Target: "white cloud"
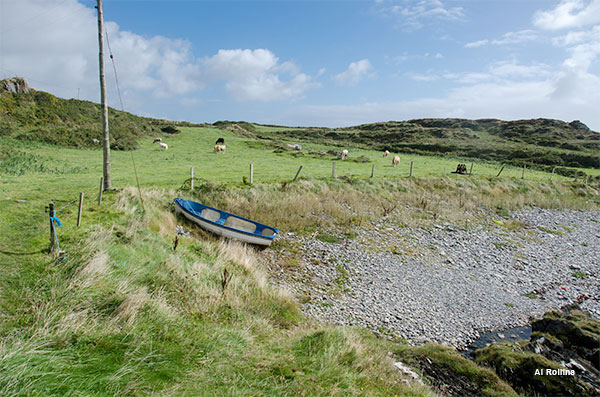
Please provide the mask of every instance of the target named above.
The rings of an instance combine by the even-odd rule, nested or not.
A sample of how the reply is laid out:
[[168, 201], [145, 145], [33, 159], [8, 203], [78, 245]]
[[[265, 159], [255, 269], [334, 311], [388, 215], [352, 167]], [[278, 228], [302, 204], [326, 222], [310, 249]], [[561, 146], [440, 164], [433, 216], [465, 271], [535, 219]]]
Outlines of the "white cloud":
[[352, 105], [308, 106], [293, 109], [293, 113], [281, 115], [289, 122], [302, 125], [304, 120], [311, 120], [311, 125], [338, 127], [385, 120], [404, 120], [425, 117], [493, 118], [506, 119], [554, 118], [567, 121], [579, 119], [595, 130], [600, 130], [600, 114], [597, 109], [597, 105], [600, 101], [600, 78], [590, 73], [566, 67], [559, 71], [552, 70], [549, 65], [541, 64], [522, 65], [514, 61], [504, 61], [490, 64], [485, 71], [465, 74], [448, 73], [437, 75], [433, 74], [411, 75], [415, 80], [430, 81], [443, 78], [456, 81], [460, 85], [439, 96], [392, 102], [368, 102]]
[[[215, 55], [205, 60], [204, 64], [206, 68], [205, 73], [208, 80], [226, 80], [226, 90], [230, 95], [239, 100], [254, 100], [263, 102], [297, 97], [310, 88], [315, 86], [310, 76], [298, 72], [296, 66], [290, 62], [279, 64], [278, 58], [270, 51], [266, 49], [251, 50], [247, 49], [222, 50]], [[291, 78], [285, 82], [280, 79], [280, 74], [290, 74]]]
[[509, 84], [480, 82], [476, 84], [465, 85], [453, 90], [446, 96], [435, 98], [426, 98], [386, 103], [370, 102], [352, 105], [308, 106], [299, 107], [284, 115], [286, 122], [304, 126], [307, 120], [311, 120], [311, 125], [318, 125], [334, 127], [347, 126], [384, 120], [405, 120], [417, 118], [432, 117], [446, 118], [451, 117], [475, 119], [480, 118], [496, 118], [508, 120], [538, 118], [554, 118], [568, 121], [580, 119], [593, 129], [600, 130], [600, 118], [595, 104], [600, 103], [600, 81], [585, 81], [580, 83], [591, 84], [586, 91], [588, 100], [582, 100], [572, 91], [560, 97], [553, 95], [557, 87], [552, 79], [545, 80], [513, 82]]
[[502, 38], [493, 40], [485, 39], [465, 44], [465, 48], [475, 48], [490, 44], [493, 45], [500, 45], [517, 44], [535, 40], [539, 37], [536, 31], [527, 29], [515, 32], [508, 32], [503, 35]]
[[600, 0], [563, 0], [560, 4], [550, 11], [538, 11], [533, 18], [534, 25], [542, 29], [551, 30], [556, 30], [566, 28], [579, 28], [587, 25], [591, 25], [600, 23]]
[[[266, 101], [297, 97], [314, 85], [310, 76], [301, 73], [293, 62], [279, 62], [278, 58], [268, 50], [220, 50], [216, 55], [204, 60], [196, 58], [190, 41], [159, 36], [143, 37], [132, 32], [122, 30], [116, 23], [106, 20], [105, 25], [117, 70], [121, 92], [127, 109], [143, 112], [142, 107], [149, 97], [159, 100], [193, 102], [192, 96], [208, 84], [217, 80], [225, 80], [226, 91], [236, 99]], [[0, 16], [0, 54], [0, 78], [18, 75], [29, 79], [31, 87], [50, 92], [62, 97], [77, 97], [99, 101], [97, 19], [96, 10], [73, 0], [58, 2], [51, 0], [29, 0], [9, 1], [2, 0], [2, 6]], [[117, 106], [118, 102], [115, 90], [115, 78], [105, 39], [105, 64], [110, 106]]]
[[464, 20], [464, 13], [462, 7], [448, 7], [440, 0], [386, 0], [384, 1], [376, 1], [377, 6], [381, 14], [387, 16], [391, 15], [397, 17], [402, 26], [410, 30], [423, 28], [427, 24], [442, 20]]
[[342, 85], [355, 85], [366, 76], [367, 76], [372, 68], [371, 62], [367, 59], [363, 59], [356, 62], [352, 62], [347, 69], [347, 70], [341, 73], [334, 76], [333, 79], [337, 84]]

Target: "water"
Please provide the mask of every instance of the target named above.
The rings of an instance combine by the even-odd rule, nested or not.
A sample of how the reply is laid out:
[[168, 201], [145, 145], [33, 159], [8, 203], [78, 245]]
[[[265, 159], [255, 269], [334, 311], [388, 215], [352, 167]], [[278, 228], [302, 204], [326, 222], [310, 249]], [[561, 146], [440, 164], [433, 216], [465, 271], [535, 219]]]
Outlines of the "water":
[[482, 335], [468, 346], [461, 354], [473, 360], [473, 352], [478, 349], [483, 348], [494, 342], [501, 342], [505, 341], [514, 342], [520, 340], [529, 340], [532, 332], [531, 325], [511, 328], [505, 330], [489, 332]]

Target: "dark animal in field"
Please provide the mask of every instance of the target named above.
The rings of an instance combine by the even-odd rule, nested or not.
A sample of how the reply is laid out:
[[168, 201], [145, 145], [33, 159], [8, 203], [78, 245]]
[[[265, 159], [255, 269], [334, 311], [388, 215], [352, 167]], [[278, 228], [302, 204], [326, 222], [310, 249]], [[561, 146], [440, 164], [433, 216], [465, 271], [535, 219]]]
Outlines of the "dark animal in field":
[[220, 137], [222, 138], [218, 138], [215, 144], [216, 145], [223, 145], [224, 143], [224, 138]]
[[158, 137], [160, 138], [154, 138], [153, 143], [162, 142], [162, 138]]
[[467, 169], [466, 164], [460, 163], [457, 166], [457, 170], [451, 173], [461, 174], [465, 174], [467, 173]]

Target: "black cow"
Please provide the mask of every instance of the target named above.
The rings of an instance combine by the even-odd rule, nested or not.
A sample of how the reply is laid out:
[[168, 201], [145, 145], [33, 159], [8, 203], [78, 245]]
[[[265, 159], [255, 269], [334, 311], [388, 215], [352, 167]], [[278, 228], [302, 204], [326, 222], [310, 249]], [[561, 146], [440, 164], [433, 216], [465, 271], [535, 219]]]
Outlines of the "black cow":
[[215, 144], [218, 145], [223, 145], [224, 143], [224, 138], [218, 138]]

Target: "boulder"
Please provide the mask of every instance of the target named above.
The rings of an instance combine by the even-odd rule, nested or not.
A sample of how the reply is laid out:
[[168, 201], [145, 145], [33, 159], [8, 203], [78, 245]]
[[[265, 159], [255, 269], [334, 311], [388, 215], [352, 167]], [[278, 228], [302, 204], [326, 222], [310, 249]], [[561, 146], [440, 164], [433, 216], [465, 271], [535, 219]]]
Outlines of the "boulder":
[[26, 79], [22, 77], [15, 77], [13, 78], [8, 78], [0, 81], [0, 91], [7, 91], [13, 93], [27, 93], [33, 90], [30, 88]]

